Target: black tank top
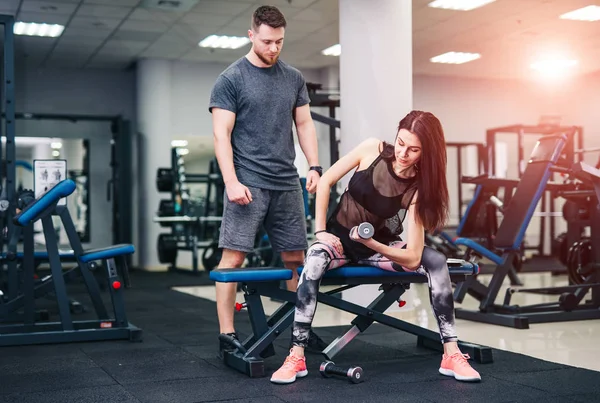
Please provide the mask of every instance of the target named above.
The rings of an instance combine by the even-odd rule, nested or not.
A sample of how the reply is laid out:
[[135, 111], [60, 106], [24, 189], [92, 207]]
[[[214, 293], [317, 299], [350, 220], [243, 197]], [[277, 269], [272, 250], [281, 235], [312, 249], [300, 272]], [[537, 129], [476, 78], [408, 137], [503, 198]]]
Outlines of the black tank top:
[[351, 178], [347, 189], [342, 195], [339, 203], [327, 221], [327, 231], [340, 238], [347, 256], [354, 261], [372, 256], [375, 252], [362, 244], [351, 240], [349, 236], [349, 230], [363, 222], [370, 222], [375, 228], [374, 239], [385, 244], [399, 240], [403, 229], [402, 224], [417, 188], [415, 178], [401, 179], [393, 172], [392, 161], [388, 161], [382, 158], [380, 154], [367, 169], [356, 171]]

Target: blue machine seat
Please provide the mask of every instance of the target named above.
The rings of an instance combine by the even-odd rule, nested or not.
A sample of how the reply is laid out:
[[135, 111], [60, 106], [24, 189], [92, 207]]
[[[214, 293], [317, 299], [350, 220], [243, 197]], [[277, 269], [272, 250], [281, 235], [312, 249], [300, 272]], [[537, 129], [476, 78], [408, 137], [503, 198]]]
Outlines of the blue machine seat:
[[69, 178], [60, 182], [34, 202], [28, 206], [13, 218], [15, 224], [22, 226], [26, 226], [40, 218], [41, 214], [48, 208], [55, 203], [56, 203], [62, 198], [68, 196], [73, 193], [76, 187], [75, 182]]
[[[210, 273], [210, 279], [217, 282], [242, 282], [267, 281], [288, 280], [292, 278], [292, 272], [290, 269], [267, 267], [265, 268], [214, 269]], [[327, 279], [330, 278], [334, 279], [351, 278], [363, 278], [367, 277], [371, 278], [384, 277], [388, 278], [393, 277], [404, 277], [408, 278], [422, 275], [411, 272], [393, 272], [370, 266], [347, 265], [336, 269], [328, 271], [323, 278]], [[478, 274], [479, 268], [477, 264], [458, 259], [448, 259], [448, 264], [450, 275], [471, 275]], [[298, 267], [298, 273], [302, 272], [303, 267]]]
[[209, 276], [211, 280], [218, 282], [239, 282], [262, 281], [290, 280], [292, 277], [292, 270], [283, 268], [269, 267], [263, 267], [261, 268], [242, 268], [220, 269], [216, 269], [211, 271]]
[[83, 263], [87, 263], [91, 261], [108, 259], [120, 256], [129, 255], [134, 253], [135, 249], [133, 245], [129, 244], [120, 244], [103, 248], [93, 249], [88, 250], [80, 256], [80, 261]]

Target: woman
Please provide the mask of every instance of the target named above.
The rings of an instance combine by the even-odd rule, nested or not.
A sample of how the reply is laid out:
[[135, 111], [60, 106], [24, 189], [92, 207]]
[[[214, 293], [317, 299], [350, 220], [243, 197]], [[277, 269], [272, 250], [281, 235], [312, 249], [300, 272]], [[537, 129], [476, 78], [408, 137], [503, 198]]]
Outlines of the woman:
[[[371, 265], [392, 271], [416, 271], [428, 277], [431, 304], [439, 326], [444, 352], [439, 372], [463, 381], [480, 381], [480, 375], [466, 362], [469, 357], [460, 352], [454, 327], [454, 310], [451, 285], [445, 255], [424, 246], [424, 231], [444, 227], [448, 211], [448, 192], [446, 178], [446, 150], [443, 129], [438, 119], [431, 113], [413, 110], [399, 124], [394, 145], [369, 138], [334, 164], [321, 178], [317, 187], [315, 219], [316, 242], [308, 249], [298, 287], [292, 338], [292, 348], [282, 367], [271, 376], [272, 383], [287, 384], [307, 375], [304, 353], [316, 307], [316, 298], [320, 281], [325, 272], [351, 262], [363, 265]], [[353, 168], [355, 171], [335, 210], [327, 221], [326, 215], [331, 187]], [[375, 228], [374, 237], [365, 240], [358, 236], [356, 227], [363, 222], [370, 222]], [[399, 239], [404, 229], [402, 222], [406, 222], [407, 234], [406, 243]]]

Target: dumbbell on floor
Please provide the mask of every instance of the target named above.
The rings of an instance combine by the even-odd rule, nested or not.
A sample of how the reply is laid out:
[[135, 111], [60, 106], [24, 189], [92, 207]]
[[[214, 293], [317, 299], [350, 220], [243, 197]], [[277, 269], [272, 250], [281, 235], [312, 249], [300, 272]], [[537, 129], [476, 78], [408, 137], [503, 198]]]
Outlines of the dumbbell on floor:
[[335, 375], [343, 377], [347, 377], [350, 382], [355, 383], [359, 383], [363, 381], [363, 372], [361, 367], [354, 367], [344, 368], [336, 366], [334, 362], [330, 361], [324, 361], [320, 366], [320, 372], [323, 377], [327, 378]]
[[356, 227], [358, 236], [363, 239], [367, 239], [371, 238], [374, 234], [374, 229], [373, 225], [367, 222], [364, 222], [359, 225], [358, 226], [353, 228], [350, 232], [352, 232]]

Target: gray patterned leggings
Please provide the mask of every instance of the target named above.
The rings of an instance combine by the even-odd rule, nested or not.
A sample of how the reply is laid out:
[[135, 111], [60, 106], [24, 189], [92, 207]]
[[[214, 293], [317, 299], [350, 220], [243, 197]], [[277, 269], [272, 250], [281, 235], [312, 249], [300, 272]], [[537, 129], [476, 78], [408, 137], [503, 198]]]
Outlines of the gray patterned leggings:
[[[318, 289], [322, 278], [326, 271], [343, 266], [351, 261], [345, 256], [341, 254], [328, 244], [319, 241], [310, 246], [307, 252], [302, 273], [299, 280], [293, 327], [292, 344], [306, 349], [311, 326], [316, 309]], [[458, 341], [454, 328], [454, 306], [450, 278], [446, 258], [443, 254], [429, 247], [425, 247], [422, 255], [421, 266], [415, 271], [427, 276], [431, 306], [439, 326], [442, 343]], [[394, 271], [409, 271], [378, 253], [367, 259], [357, 262], [358, 264], [378, 267], [385, 270]], [[407, 244], [403, 242], [394, 242], [389, 246], [402, 248]]]

